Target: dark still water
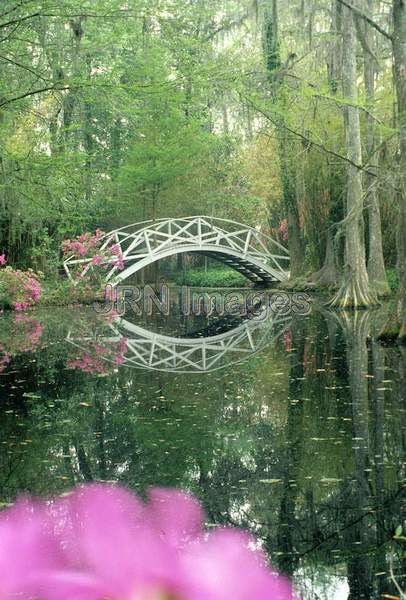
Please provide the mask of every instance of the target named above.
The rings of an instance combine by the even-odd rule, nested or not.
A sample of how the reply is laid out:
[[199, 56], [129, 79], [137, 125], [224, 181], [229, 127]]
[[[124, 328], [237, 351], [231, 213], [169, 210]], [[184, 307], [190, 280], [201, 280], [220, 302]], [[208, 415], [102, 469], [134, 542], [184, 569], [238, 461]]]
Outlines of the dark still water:
[[250, 529], [261, 541], [273, 564], [293, 578], [303, 598], [325, 600], [400, 597], [390, 571], [404, 590], [406, 586], [405, 544], [393, 537], [405, 521], [406, 469], [406, 350], [382, 348], [373, 341], [387, 309], [355, 314], [333, 314], [314, 306], [310, 315], [281, 314], [245, 321], [236, 315], [225, 318], [184, 316], [174, 302], [170, 316], [102, 318], [92, 309], [46, 310], [18, 316], [10, 314], [0, 316], [0, 501], [4, 507], [22, 492], [44, 495], [62, 492], [81, 482], [97, 480], [117, 481], [141, 493], [150, 485], [183, 487], [199, 496], [207, 511], [209, 525], [229, 524]]

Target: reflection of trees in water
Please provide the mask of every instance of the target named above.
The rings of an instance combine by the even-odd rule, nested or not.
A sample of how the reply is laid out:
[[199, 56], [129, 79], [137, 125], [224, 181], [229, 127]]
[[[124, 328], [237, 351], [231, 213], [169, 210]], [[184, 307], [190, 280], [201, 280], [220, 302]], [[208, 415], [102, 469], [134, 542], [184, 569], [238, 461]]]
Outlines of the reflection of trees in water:
[[[343, 476], [336, 492], [326, 506], [335, 522], [335, 530], [327, 531], [316, 546], [319, 553], [332, 551], [345, 560], [347, 567], [347, 577], [350, 590], [349, 598], [372, 598], [377, 595], [396, 593], [389, 577], [389, 543], [397, 520], [401, 520], [402, 500], [401, 477], [385, 483], [385, 440], [384, 436], [385, 420], [385, 361], [384, 350], [369, 339], [371, 313], [358, 312], [349, 314], [339, 313], [326, 317], [327, 321], [337, 320], [345, 339], [345, 354], [342, 358], [347, 368], [347, 376], [342, 382], [345, 387], [347, 378], [348, 395], [344, 394], [339, 400], [340, 404], [347, 400], [346, 419], [351, 427], [352, 443], [347, 465], [343, 465]], [[310, 510], [312, 527], [320, 530], [322, 510]], [[400, 459], [404, 445], [400, 444], [393, 455]], [[379, 577], [374, 577], [374, 573], [380, 573]]]
[[353, 313], [340, 312], [337, 316], [345, 335], [351, 407], [350, 413], [352, 421], [353, 458], [354, 474], [347, 473], [342, 484], [342, 506], [340, 506], [341, 520], [353, 523], [352, 527], [345, 527], [343, 531], [343, 540], [349, 553], [347, 560], [347, 577], [350, 591], [349, 600], [370, 598], [372, 593], [372, 576], [370, 560], [365, 550], [371, 546], [372, 541], [371, 537], [372, 533], [369, 515], [372, 508], [372, 493], [369, 475], [371, 471], [370, 467], [368, 405], [368, 359], [367, 340], [370, 324], [370, 312], [364, 311], [357, 311]]
[[303, 452], [304, 437], [303, 428], [303, 398], [302, 393], [304, 370], [304, 352], [305, 344], [304, 333], [301, 321], [299, 320], [292, 325], [292, 349], [290, 353], [290, 370], [288, 392], [288, 398], [289, 402], [286, 429], [286, 449], [281, 459], [284, 465], [283, 489], [280, 504], [277, 529], [278, 567], [289, 576], [293, 576], [297, 566], [297, 558], [295, 548], [295, 513], [299, 490], [298, 479]]
[[[313, 579], [318, 588], [335, 573], [347, 573], [352, 597], [371, 598], [397, 593], [388, 579], [390, 550], [395, 553], [394, 568], [397, 575], [406, 571], [399, 552], [390, 539], [402, 519], [406, 446], [404, 416], [406, 381], [406, 356], [373, 344], [369, 336], [374, 327], [374, 314], [360, 312], [354, 315], [314, 314], [310, 319], [294, 321], [288, 354], [282, 344], [236, 368], [208, 377], [198, 374], [191, 376], [122, 371], [105, 378], [64, 370], [63, 349], [57, 344], [45, 348], [35, 363], [24, 362], [21, 389], [13, 390], [5, 377], [1, 380], [11, 394], [8, 408], [13, 412], [0, 422], [0, 442], [10, 451], [1, 458], [0, 481], [4, 501], [10, 501], [18, 488], [42, 493], [59, 490], [88, 479], [118, 480], [139, 491], [152, 484], [188, 487], [199, 494], [207, 507], [210, 521], [248, 526], [262, 539], [276, 565], [306, 581]], [[24, 396], [27, 392], [38, 397]]]

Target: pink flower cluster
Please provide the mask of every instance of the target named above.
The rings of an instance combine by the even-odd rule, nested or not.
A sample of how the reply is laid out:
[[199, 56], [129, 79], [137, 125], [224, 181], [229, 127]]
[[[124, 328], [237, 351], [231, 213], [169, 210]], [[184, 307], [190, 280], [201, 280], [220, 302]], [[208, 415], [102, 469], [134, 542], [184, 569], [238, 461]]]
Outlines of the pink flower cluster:
[[36, 304], [39, 300], [41, 296], [41, 287], [39, 283], [32, 274], [19, 271], [15, 271], [15, 276], [20, 284], [20, 288], [19, 301], [16, 301], [14, 305], [17, 311], [22, 311]]
[[[120, 270], [124, 270], [124, 262], [120, 244], [108, 245], [102, 250], [101, 248], [106, 240], [104, 239], [105, 233], [98, 228], [95, 233], [86, 232], [74, 240], [65, 240], [62, 244], [63, 253], [65, 258], [73, 256], [78, 259], [88, 259], [93, 266], [101, 266], [104, 268], [111, 268], [112, 265]], [[83, 263], [77, 267], [77, 276], [79, 277], [86, 267], [86, 263]]]
[[105, 234], [101, 229], [97, 229], [95, 234], [88, 232], [84, 233], [76, 239], [72, 241], [68, 239], [62, 242], [62, 247], [64, 255], [68, 255], [72, 254], [78, 258], [82, 258], [88, 255], [90, 251], [95, 249], [99, 247], [101, 240]]
[[279, 231], [282, 236], [283, 241], [288, 241], [289, 238], [288, 233], [288, 223], [287, 219], [284, 219], [280, 224]]
[[106, 374], [110, 372], [112, 368], [112, 364], [117, 366], [123, 364], [125, 360], [125, 353], [128, 348], [127, 340], [122, 338], [117, 342], [105, 342], [103, 346], [95, 342], [91, 342], [89, 350], [74, 359], [68, 360], [67, 365], [69, 369], [79, 369], [86, 373]]
[[17, 597], [25, 599], [57, 600], [288, 600], [294, 597], [289, 583], [268, 568], [263, 553], [253, 549], [257, 543], [247, 534], [226, 528], [215, 530], [207, 534], [203, 530], [203, 512], [196, 500], [183, 492], [160, 489], [151, 489], [148, 505], [126, 490], [107, 485], [92, 485], [79, 488], [69, 495], [51, 502], [21, 500], [13, 507], [0, 514], [0, 597], [5, 600]]
[[111, 252], [114, 258], [110, 261], [110, 263], [117, 267], [120, 271], [124, 269], [124, 264], [123, 257], [120, 246], [116, 244], [111, 247]]
[[10, 306], [12, 306], [18, 311], [23, 311], [37, 303], [41, 297], [42, 289], [35, 273], [31, 270], [25, 271], [15, 270], [10, 267], [6, 267], [0, 274], [3, 281], [4, 281]]
[[5, 255], [4, 252], [1, 256], [0, 254], [0, 266], [5, 266], [7, 264], [7, 260]]

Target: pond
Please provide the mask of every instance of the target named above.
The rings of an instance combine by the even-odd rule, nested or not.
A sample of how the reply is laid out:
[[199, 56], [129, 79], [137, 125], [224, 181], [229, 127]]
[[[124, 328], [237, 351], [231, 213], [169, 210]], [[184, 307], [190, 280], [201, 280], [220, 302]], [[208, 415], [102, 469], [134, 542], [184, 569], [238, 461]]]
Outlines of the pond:
[[405, 521], [406, 467], [406, 350], [382, 347], [373, 341], [389, 309], [351, 313], [330, 313], [314, 300], [310, 311], [279, 311], [247, 315], [187, 314], [180, 309], [177, 292], [172, 292], [169, 314], [102, 315], [93, 308], [51, 309], [0, 316], [0, 387], [1, 409], [0, 436], [0, 478], [2, 507], [10, 504], [21, 491], [44, 495], [62, 492], [81, 482], [98, 480], [119, 482], [142, 494], [152, 485], [186, 488], [198, 496], [206, 508], [208, 526], [227, 524], [251, 530], [259, 539], [274, 565], [292, 578], [304, 599], [380, 598], [399, 595], [390, 573], [405, 585], [406, 560], [394, 531]]

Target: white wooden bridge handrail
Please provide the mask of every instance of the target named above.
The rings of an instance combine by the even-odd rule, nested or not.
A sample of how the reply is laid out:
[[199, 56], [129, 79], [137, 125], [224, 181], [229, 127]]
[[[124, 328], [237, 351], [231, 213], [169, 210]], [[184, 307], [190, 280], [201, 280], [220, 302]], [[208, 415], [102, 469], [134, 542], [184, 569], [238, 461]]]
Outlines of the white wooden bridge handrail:
[[[150, 264], [162, 259], [181, 253], [197, 253], [214, 258], [239, 271], [255, 282], [269, 284], [275, 281], [287, 281], [289, 274], [289, 254], [286, 248], [277, 241], [262, 233], [259, 229], [244, 225], [231, 220], [204, 216], [195, 216], [175, 219], [160, 219], [133, 224], [110, 232], [102, 237], [102, 252], [115, 244], [120, 248], [125, 268], [120, 272], [116, 266], [106, 272], [106, 282], [116, 285]], [[92, 267], [92, 258], [78, 258], [73, 255], [65, 260], [64, 267], [69, 277], [72, 277], [71, 269], [81, 265], [86, 265], [79, 277], [84, 277]]]

